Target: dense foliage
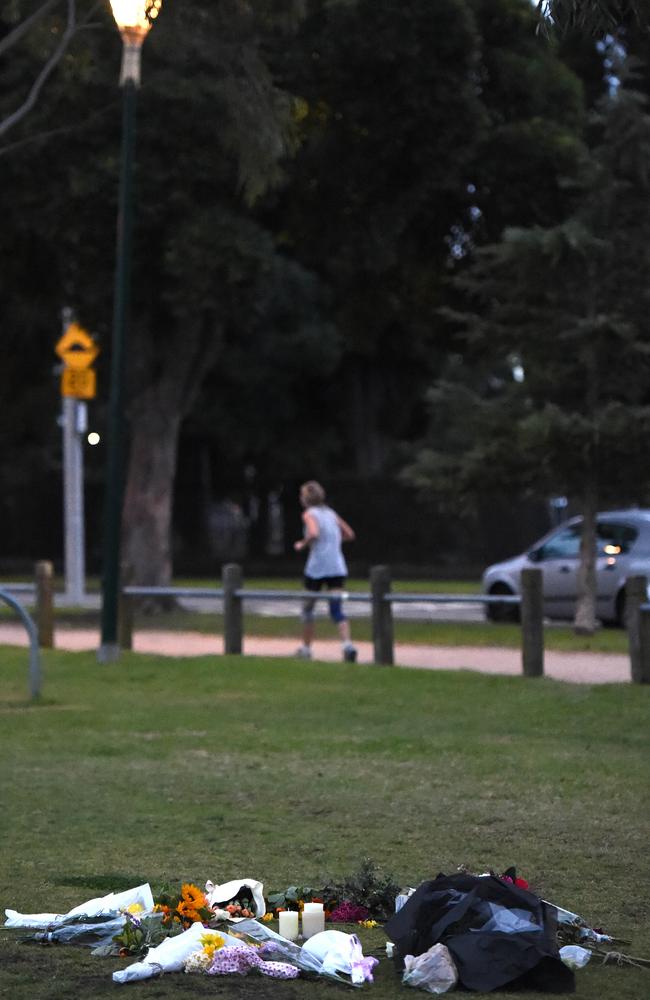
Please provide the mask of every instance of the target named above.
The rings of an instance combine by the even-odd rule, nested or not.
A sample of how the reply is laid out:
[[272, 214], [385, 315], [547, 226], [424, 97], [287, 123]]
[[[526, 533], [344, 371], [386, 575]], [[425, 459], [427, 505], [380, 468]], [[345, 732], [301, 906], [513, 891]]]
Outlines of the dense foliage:
[[[423, 433], [426, 389], [439, 373], [461, 361], [481, 400], [483, 377], [502, 365], [500, 347], [474, 358], [454, 340], [456, 327], [440, 309], [463, 311], [462, 291], [446, 279], [464, 271], [485, 244], [497, 244], [505, 228], [552, 231], [574, 217], [584, 143], [593, 144], [584, 109], [602, 88], [601, 53], [569, 31], [560, 46], [541, 32], [528, 0], [449, 0], [436, 4], [393, 0], [189, 2], [166, 5], [145, 45], [137, 127], [136, 230], [128, 362], [131, 453], [125, 507], [125, 554], [140, 582], [163, 583], [171, 576], [175, 470], [191, 468], [195, 520], [213, 497], [253, 474], [278, 488], [291, 476], [391, 476]], [[12, 1], [0, 13], [0, 120], [12, 126], [0, 136], [3, 283], [0, 298], [7, 359], [0, 376], [7, 415], [0, 436], [9, 481], [3, 503], [16, 509], [42, 469], [58, 469], [57, 386], [51, 371], [62, 306], [70, 306], [100, 342], [99, 393], [93, 419], [101, 428], [107, 391], [120, 140], [119, 37], [104, 4]], [[39, 74], [59, 54], [28, 115], [13, 121]], [[500, 473], [511, 488], [520, 482], [514, 466]], [[471, 426], [460, 412], [451, 439]], [[627, 17], [628, 44], [632, 47], [638, 23]]]

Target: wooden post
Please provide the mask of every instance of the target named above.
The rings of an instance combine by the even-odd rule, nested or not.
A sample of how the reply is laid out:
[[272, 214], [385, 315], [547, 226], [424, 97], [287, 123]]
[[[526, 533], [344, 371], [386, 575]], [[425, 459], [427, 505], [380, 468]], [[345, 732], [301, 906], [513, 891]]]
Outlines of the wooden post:
[[650, 683], [650, 604], [645, 603], [638, 609], [639, 655], [637, 663], [633, 665], [631, 680], [635, 683], [646, 684]]
[[118, 645], [121, 650], [133, 650], [133, 634], [135, 603], [137, 599], [124, 593], [124, 588], [133, 582], [133, 568], [125, 563], [121, 569], [120, 578], [121, 582], [118, 606]]
[[391, 591], [390, 569], [386, 566], [373, 566], [370, 571], [372, 630], [374, 657], [374, 664], [394, 665], [394, 649], [392, 603], [384, 599]]
[[642, 672], [641, 659], [642, 655], [641, 644], [641, 606], [647, 602], [647, 577], [640, 575], [628, 577], [625, 586], [625, 607], [624, 622], [627, 632], [631, 674], [632, 681], [636, 681]]
[[527, 677], [538, 677], [544, 674], [543, 598], [542, 573], [540, 569], [523, 569], [521, 575], [521, 617], [522, 639], [522, 667], [523, 675]]
[[242, 599], [235, 594], [243, 585], [243, 576], [241, 567], [237, 564], [225, 564], [222, 571], [222, 583], [224, 594], [224, 653], [229, 654], [242, 654], [242, 646], [243, 618], [242, 611]]
[[36, 619], [39, 648], [54, 648], [53, 580], [53, 564], [49, 561], [38, 561], [35, 565], [36, 609]]

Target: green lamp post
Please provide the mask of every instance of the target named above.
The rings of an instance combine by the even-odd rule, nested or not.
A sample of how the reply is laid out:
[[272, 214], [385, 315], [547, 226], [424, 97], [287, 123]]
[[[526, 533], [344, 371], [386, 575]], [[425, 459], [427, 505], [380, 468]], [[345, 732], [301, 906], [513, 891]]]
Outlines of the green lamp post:
[[131, 242], [133, 211], [133, 167], [135, 147], [136, 98], [140, 80], [141, 50], [145, 39], [162, 6], [162, 0], [111, 0], [112, 11], [123, 41], [120, 83], [123, 94], [122, 143], [120, 170], [111, 365], [108, 420], [108, 437], [103, 530], [101, 639], [97, 657], [100, 662], [111, 662], [119, 657], [118, 622], [120, 582], [120, 542], [124, 473], [124, 409], [123, 405], [124, 363], [127, 334], [131, 263]]

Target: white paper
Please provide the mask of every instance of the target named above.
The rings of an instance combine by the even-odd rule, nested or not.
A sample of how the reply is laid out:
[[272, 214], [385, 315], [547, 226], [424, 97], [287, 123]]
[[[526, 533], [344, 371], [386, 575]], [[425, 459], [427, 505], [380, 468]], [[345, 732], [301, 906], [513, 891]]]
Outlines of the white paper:
[[[205, 889], [208, 905], [213, 908], [218, 905], [227, 903], [234, 898], [241, 889], [246, 888], [250, 889], [255, 907], [255, 917], [263, 917], [266, 912], [266, 907], [263, 890], [263, 883], [250, 877], [217, 885], [210, 880], [206, 882]], [[247, 918], [234, 918], [238, 919], [249, 919]]]
[[160, 945], [150, 949], [144, 960], [132, 964], [125, 969], [114, 972], [112, 977], [115, 982], [122, 983], [146, 979], [162, 973], [182, 971], [185, 962], [192, 953], [201, 949], [201, 937], [206, 933], [206, 929], [199, 921], [191, 925], [189, 929], [178, 935], [166, 938]]
[[6, 922], [4, 926], [14, 928], [27, 928], [41, 930], [75, 916], [86, 916], [90, 917], [101, 916], [111, 917], [130, 906], [136, 904], [140, 904], [145, 912], [153, 911], [154, 905], [153, 897], [149, 883], [118, 893], [110, 893], [102, 897], [97, 897], [80, 904], [63, 914], [57, 913], [24, 914], [12, 909], [5, 909]]
[[[150, 949], [144, 959], [113, 973], [113, 980], [118, 983], [122, 983], [141, 980], [165, 973], [182, 971], [185, 963], [190, 955], [202, 949], [201, 939], [204, 934], [213, 933], [200, 922], [195, 922], [183, 933], [166, 938], [160, 945]], [[242, 944], [241, 940], [221, 931], [217, 932], [224, 940], [224, 947]]]

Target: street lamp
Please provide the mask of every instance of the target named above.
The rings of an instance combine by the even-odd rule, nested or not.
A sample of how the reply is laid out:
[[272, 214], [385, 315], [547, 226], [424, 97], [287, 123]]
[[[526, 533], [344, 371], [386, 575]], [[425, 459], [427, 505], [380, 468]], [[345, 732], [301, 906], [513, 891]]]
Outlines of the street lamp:
[[118, 618], [120, 582], [120, 539], [124, 470], [123, 466], [124, 430], [123, 396], [125, 351], [130, 283], [133, 200], [133, 166], [135, 145], [136, 95], [140, 82], [141, 49], [147, 35], [162, 6], [162, 0], [111, 0], [112, 11], [123, 41], [122, 61], [120, 79], [123, 95], [122, 140], [120, 171], [111, 366], [108, 423], [108, 437], [103, 534], [101, 640], [98, 652], [99, 662], [111, 662], [119, 657]]

